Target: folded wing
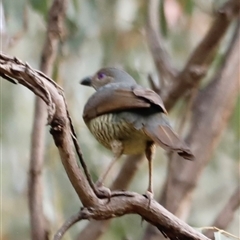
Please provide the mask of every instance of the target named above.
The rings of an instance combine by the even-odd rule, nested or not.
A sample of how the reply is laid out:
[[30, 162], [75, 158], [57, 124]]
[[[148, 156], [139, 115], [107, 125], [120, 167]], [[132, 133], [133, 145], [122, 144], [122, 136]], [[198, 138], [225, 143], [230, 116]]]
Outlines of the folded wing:
[[190, 150], [182, 140], [180, 140], [176, 133], [174, 133], [170, 126], [166, 125], [159, 125], [161, 124], [153, 126], [149, 125], [145, 126], [144, 131], [153, 141], [166, 150], [175, 151], [182, 157], [188, 160], [192, 160], [195, 158], [194, 157]]
[[143, 108], [145, 109], [150, 108], [154, 105], [155, 107], [159, 108], [159, 112], [166, 112], [165, 108], [161, 99], [159, 95], [158, 95], [153, 91], [149, 89], [142, 88], [141, 86], [135, 85], [137, 86], [127, 87], [121, 86], [121, 89], [119, 86], [115, 87], [113, 86], [100, 89], [90, 97], [84, 108], [83, 117], [85, 121], [90, 120], [98, 116], [108, 113], [116, 112], [133, 109], [138, 109]]

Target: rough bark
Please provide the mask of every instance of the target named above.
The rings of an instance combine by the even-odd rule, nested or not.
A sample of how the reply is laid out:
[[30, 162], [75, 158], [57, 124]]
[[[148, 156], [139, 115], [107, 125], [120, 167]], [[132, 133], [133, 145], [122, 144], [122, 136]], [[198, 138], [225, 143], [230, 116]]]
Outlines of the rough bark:
[[[43, 240], [48, 239], [49, 226], [47, 225], [43, 211], [43, 187], [42, 172], [44, 160], [45, 147], [44, 149], [45, 141], [45, 130], [47, 114], [46, 108], [46, 104], [40, 98], [36, 96], [35, 101], [34, 121], [33, 122], [31, 141], [31, 148], [29, 168], [28, 183], [28, 202], [29, 206], [30, 216], [31, 239], [38, 240]], [[66, 9], [66, 0], [61, 1], [59, 0], [55, 0], [49, 12], [46, 38], [44, 44], [41, 58], [40, 69], [42, 72], [50, 76], [52, 75], [53, 67], [58, 47], [59, 39], [62, 33], [62, 27]]]

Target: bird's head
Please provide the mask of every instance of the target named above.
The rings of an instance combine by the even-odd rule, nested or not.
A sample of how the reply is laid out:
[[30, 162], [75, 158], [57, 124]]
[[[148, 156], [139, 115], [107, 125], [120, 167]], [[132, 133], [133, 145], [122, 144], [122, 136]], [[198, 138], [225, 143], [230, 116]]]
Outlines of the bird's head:
[[115, 68], [103, 68], [98, 71], [93, 76], [84, 78], [84, 79], [80, 81], [80, 84], [87, 86], [90, 86], [97, 90], [101, 87], [102, 87], [110, 83], [119, 83], [136, 84], [135, 80], [127, 73], [125, 71]]

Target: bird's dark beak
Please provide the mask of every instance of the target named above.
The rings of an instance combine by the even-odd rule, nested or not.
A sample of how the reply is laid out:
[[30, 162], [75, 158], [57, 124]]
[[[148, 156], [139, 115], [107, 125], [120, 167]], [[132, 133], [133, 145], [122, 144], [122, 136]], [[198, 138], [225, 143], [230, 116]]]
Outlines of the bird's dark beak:
[[82, 85], [87, 86], [92, 86], [92, 77], [87, 77], [83, 79], [80, 81], [81, 86]]

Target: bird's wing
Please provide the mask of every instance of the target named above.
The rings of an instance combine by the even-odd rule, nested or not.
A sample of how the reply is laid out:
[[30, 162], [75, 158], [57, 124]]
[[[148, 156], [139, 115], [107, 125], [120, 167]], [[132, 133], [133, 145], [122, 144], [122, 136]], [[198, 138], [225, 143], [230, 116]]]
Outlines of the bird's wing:
[[133, 89], [133, 93], [138, 97], [142, 98], [151, 103], [158, 106], [162, 109], [163, 112], [167, 114], [167, 112], [164, 106], [163, 102], [161, 98], [157, 93], [150, 89], [141, 87], [142, 86], [136, 85], [138, 86]]
[[170, 126], [166, 125], [160, 125], [160, 124], [153, 126], [149, 124], [143, 128], [144, 132], [155, 142], [160, 146], [166, 150], [175, 151], [182, 157], [188, 160], [193, 160], [194, 156], [191, 151], [186, 145], [183, 141], [180, 140], [176, 133], [172, 130]]
[[99, 90], [91, 96], [85, 106], [83, 114], [84, 121], [88, 121], [96, 117], [104, 114], [109, 113], [125, 110], [140, 108], [149, 108], [152, 104], [144, 98], [140, 97], [139, 97], [135, 94], [134, 94], [132, 89], [123, 89], [119, 88], [113, 89], [109, 88], [105, 88], [101, 90]]

